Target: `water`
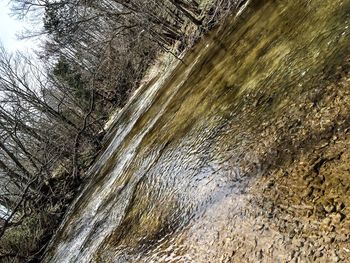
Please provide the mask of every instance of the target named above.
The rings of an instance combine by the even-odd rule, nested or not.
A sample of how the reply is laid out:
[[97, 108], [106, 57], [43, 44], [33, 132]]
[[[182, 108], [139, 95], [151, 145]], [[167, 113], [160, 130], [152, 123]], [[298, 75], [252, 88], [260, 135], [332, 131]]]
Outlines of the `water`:
[[290, 124], [283, 120], [286, 110], [296, 107], [298, 99], [313, 91], [327, 73], [344, 59], [350, 48], [350, 1], [332, 0], [271, 1], [253, 1], [239, 17], [230, 17], [222, 27], [212, 32], [197, 44], [185, 57], [185, 63], [174, 62], [167, 74], [143, 87], [122, 112], [118, 116], [111, 131], [109, 143], [99, 160], [91, 170], [92, 180], [76, 201], [57, 234], [46, 255], [45, 262], [240, 262], [263, 259], [262, 254], [270, 245], [277, 253], [265, 257], [266, 262], [285, 262], [290, 249], [283, 244], [285, 233], [273, 232], [263, 235], [256, 227], [266, 216], [258, 206], [252, 205], [252, 200], [260, 196], [256, 186], [272, 168], [268, 167], [270, 152], [279, 150], [275, 134], [262, 135], [269, 127], [281, 122], [283, 127]]

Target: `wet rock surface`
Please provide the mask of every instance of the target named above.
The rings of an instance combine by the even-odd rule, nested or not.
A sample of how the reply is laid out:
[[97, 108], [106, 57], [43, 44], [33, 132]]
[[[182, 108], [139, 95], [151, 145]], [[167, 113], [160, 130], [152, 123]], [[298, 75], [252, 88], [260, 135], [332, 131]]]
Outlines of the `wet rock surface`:
[[251, 228], [256, 230], [256, 235], [247, 229], [249, 243], [242, 236], [238, 242], [243, 247], [235, 252], [236, 257], [232, 258], [227, 262], [241, 262], [245, 260], [251, 262], [292, 262], [350, 262], [350, 110], [350, 83], [349, 60], [345, 60], [344, 65], [337, 68], [337, 72], [322, 80], [319, 86], [297, 99], [293, 105], [281, 112], [261, 129], [261, 136], [260, 141], [271, 143], [255, 147], [257, 156], [265, 166], [261, 171], [261, 179], [253, 183], [248, 200], [251, 212], [248, 216], [252, 222]]

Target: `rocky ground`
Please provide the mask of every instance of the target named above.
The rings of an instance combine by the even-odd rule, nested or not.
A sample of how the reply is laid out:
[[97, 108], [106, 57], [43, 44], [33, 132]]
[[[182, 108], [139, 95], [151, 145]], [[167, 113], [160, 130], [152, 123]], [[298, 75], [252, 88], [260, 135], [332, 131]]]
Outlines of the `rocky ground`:
[[[251, 246], [252, 253], [246, 253], [250, 245], [244, 239], [244, 235], [239, 242], [245, 243], [245, 249], [238, 249], [231, 258], [231, 262], [269, 262], [273, 259], [279, 262], [350, 262], [350, 57], [344, 63], [319, 82], [318, 86], [302, 94], [291, 106], [287, 107], [268, 122], [262, 124], [260, 141], [265, 141], [264, 145], [257, 149], [257, 153], [263, 163], [267, 164], [262, 173], [261, 180], [256, 181], [251, 191], [250, 205], [253, 209], [246, 216], [252, 220], [255, 230], [259, 233], [258, 237]], [[268, 243], [264, 237], [268, 238]]]

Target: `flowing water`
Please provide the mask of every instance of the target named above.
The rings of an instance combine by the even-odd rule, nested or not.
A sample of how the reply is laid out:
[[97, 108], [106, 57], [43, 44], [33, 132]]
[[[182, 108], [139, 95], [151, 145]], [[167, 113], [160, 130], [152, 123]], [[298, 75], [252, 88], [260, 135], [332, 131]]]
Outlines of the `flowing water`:
[[[46, 253], [45, 262], [285, 262], [289, 260], [329, 262], [350, 258], [350, 249], [347, 228], [347, 199], [343, 200], [340, 207], [326, 213], [325, 218], [341, 217], [333, 230], [322, 230], [318, 227], [325, 219], [317, 214], [316, 203], [324, 197], [314, 198], [316, 186], [312, 186], [312, 193], [302, 197], [307, 172], [297, 170], [305, 163], [312, 165], [316, 177], [329, 158], [319, 161], [324, 149], [334, 152], [341, 148], [336, 142], [342, 142], [342, 153], [346, 152], [348, 139], [341, 137], [347, 125], [350, 107], [347, 100], [350, 77], [336, 73], [350, 54], [350, 0], [272, 0], [268, 1], [252, 1], [240, 16], [232, 16], [219, 28], [215, 29], [185, 55], [185, 63], [175, 62], [170, 66], [167, 73], [143, 86], [115, 120], [107, 147], [91, 170], [91, 181], [75, 202]], [[330, 242], [319, 237], [345, 228], [343, 242], [336, 239]], [[321, 146], [334, 138], [333, 145]], [[325, 248], [317, 255], [317, 249], [321, 245]], [[348, 160], [344, 154], [342, 163], [346, 165]], [[333, 185], [329, 184], [324, 196]], [[316, 157], [307, 155], [311, 151]]]

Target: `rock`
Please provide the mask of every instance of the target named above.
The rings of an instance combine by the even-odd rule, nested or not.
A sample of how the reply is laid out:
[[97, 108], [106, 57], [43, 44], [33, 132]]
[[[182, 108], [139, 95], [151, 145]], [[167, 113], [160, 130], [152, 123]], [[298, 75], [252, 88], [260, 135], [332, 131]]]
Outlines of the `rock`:
[[307, 198], [305, 197], [310, 197], [311, 196], [313, 191], [313, 187], [310, 187], [306, 189], [302, 195], [302, 197]]
[[289, 257], [288, 257], [290, 261], [294, 258], [295, 258], [296, 252], [295, 250], [292, 250]]
[[307, 210], [306, 215], [307, 218], [311, 217], [313, 213], [312, 214], [312, 210]]
[[[337, 240], [341, 242], [346, 242], [350, 240], [350, 236], [346, 234], [340, 234], [339, 236], [338, 234]], [[349, 251], [350, 253], [350, 250]]]
[[312, 249], [311, 249], [308, 254], [308, 255], [306, 256], [311, 257], [315, 254], [315, 251]]
[[333, 258], [334, 262], [340, 262], [340, 260], [341, 260], [339, 256], [335, 255], [337, 256], [333, 256]]
[[317, 204], [314, 208], [314, 212], [315, 216], [316, 216], [320, 218], [324, 218], [326, 215], [326, 211], [323, 205], [319, 204]]
[[332, 223], [334, 224], [338, 224], [342, 222], [344, 220], [345, 216], [345, 215], [339, 212], [337, 213], [335, 213], [332, 217]]
[[344, 251], [348, 253], [350, 253], [350, 249], [346, 248], [343, 248]]
[[327, 202], [323, 204], [324, 209], [327, 213], [331, 213], [335, 211], [336, 209], [336, 208], [332, 202], [331, 201], [327, 201]]
[[324, 242], [329, 244], [334, 242], [335, 238], [333, 235], [329, 235], [328, 237], [328, 235], [324, 237]]
[[314, 148], [318, 149], [321, 149], [329, 145], [329, 142], [323, 142], [321, 143], [320, 144], [320, 145]]
[[342, 210], [346, 207], [345, 206], [343, 202], [340, 201], [336, 203], [336, 211], [340, 212]]
[[324, 249], [320, 249], [316, 251], [314, 256], [315, 258], [315, 259], [323, 257], [323, 255], [324, 255], [322, 250]]
[[341, 259], [340, 258], [334, 250], [332, 257], [331, 256], [332, 262], [340, 262]]
[[263, 223], [260, 223], [256, 224], [255, 228], [256, 226], [256, 230], [262, 230], [263, 229], [265, 225]]
[[263, 252], [260, 248], [260, 250], [257, 254], [257, 259], [260, 260], [263, 258]]
[[267, 184], [267, 188], [270, 189], [273, 187], [275, 183], [273, 182], [275, 181], [269, 181]]
[[293, 242], [298, 248], [300, 248], [304, 246], [304, 244], [303, 240], [298, 239], [295, 243]]
[[328, 226], [330, 225], [331, 221], [332, 220], [328, 217], [326, 218], [322, 221], [322, 223], [323, 225]]
[[331, 218], [327, 217], [326, 218], [322, 220], [321, 225], [321, 229], [328, 230], [329, 227], [332, 221]]

